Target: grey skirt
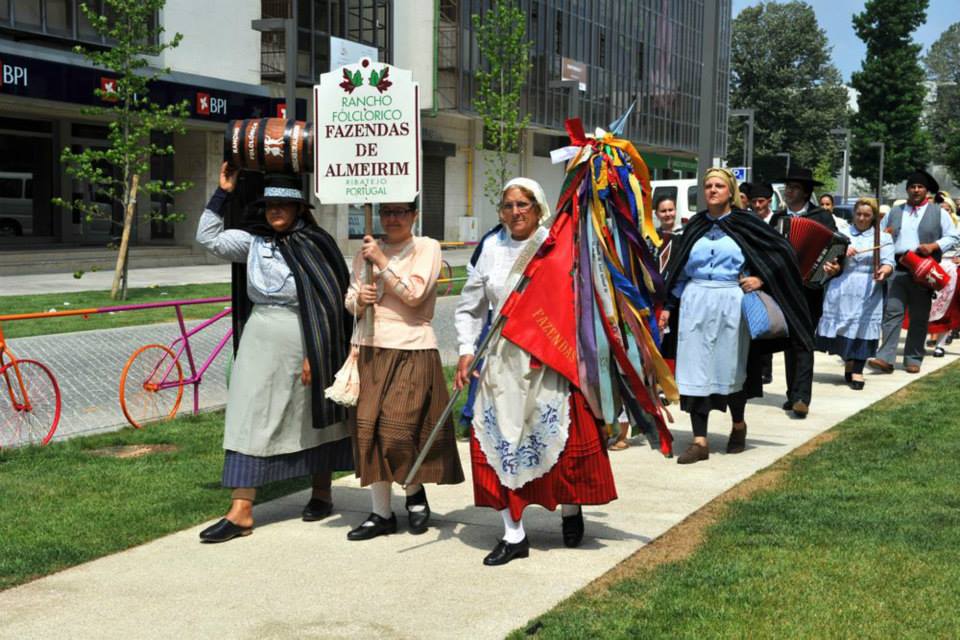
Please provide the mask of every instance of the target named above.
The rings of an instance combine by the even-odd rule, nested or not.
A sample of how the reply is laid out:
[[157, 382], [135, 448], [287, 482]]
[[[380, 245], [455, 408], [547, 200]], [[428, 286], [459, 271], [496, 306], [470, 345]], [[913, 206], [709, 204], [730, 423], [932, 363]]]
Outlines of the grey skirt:
[[310, 387], [301, 382], [302, 363], [305, 355], [299, 317], [296, 308], [256, 305], [244, 329], [230, 381], [225, 422], [224, 447], [226, 454], [223, 476], [224, 485], [230, 487], [255, 487], [270, 482], [331, 470], [348, 470], [352, 468], [351, 444], [346, 423], [338, 423], [322, 429], [313, 428]]

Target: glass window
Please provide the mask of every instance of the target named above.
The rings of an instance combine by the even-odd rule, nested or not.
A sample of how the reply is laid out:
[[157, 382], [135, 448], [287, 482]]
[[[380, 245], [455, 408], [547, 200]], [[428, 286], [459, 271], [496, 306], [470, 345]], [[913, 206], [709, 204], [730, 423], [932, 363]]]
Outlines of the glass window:
[[699, 186], [693, 186], [688, 188], [687, 197], [688, 206], [687, 207], [688, 211], [696, 213], [698, 209], [698, 202], [697, 202], [699, 190]]
[[46, 5], [47, 12], [46, 19], [46, 32], [58, 35], [72, 35], [72, 2], [69, 0], [47, 0]]
[[40, 29], [42, 16], [41, 11], [40, 0], [14, 0], [14, 18], [16, 26], [22, 28], [33, 28]]
[[26, 180], [25, 187], [25, 198], [32, 199], [33, 197], [33, 179], [31, 178]]
[[[89, 41], [99, 41], [100, 38], [83, 11], [78, 8], [77, 24], [78, 28], [78, 39]], [[99, 11], [99, 2], [87, 2], [87, 6], [95, 11]]]
[[330, 32], [329, 16], [329, 0], [315, 0], [314, 5], [314, 29], [319, 32], [328, 33]]
[[23, 181], [19, 178], [0, 178], [0, 198], [9, 198], [18, 199], [22, 198], [22, 187]]
[[7, 22], [9, 21], [9, 0], [0, 0], [0, 21]]

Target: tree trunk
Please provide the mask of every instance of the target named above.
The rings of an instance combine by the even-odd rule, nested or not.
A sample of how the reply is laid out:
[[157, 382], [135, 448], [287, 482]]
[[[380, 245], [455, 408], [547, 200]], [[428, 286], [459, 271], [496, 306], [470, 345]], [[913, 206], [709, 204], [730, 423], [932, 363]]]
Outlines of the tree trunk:
[[[129, 242], [136, 210], [137, 192], [139, 184], [139, 174], [134, 174], [131, 181], [130, 191], [127, 197], [124, 215], [124, 222], [121, 240], [110, 297], [115, 300], [120, 299], [125, 299], [126, 295], [125, 269], [129, 250]], [[121, 279], [125, 280], [121, 290]]]

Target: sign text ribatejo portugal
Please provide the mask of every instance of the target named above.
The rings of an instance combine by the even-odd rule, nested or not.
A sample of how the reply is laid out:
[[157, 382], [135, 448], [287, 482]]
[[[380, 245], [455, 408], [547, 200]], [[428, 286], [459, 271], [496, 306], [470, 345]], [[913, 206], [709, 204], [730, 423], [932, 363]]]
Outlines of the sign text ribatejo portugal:
[[315, 157], [315, 192], [321, 204], [377, 203], [382, 202], [410, 202], [419, 194], [421, 179], [421, 157], [419, 87], [412, 79], [412, 72], [365, 58], [358, 62], [321, 75], [320, 84], [314, 87]]

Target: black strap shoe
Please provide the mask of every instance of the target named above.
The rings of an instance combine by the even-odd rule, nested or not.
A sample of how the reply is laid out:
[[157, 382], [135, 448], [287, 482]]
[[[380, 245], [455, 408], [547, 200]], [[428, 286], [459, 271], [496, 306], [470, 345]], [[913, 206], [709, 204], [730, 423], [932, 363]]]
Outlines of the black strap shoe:
[[526, 558], [529, 554], [529, 545], [528, 540], [525, 536], [519, 543], [508, 543], [504, 540], [500, 540], [497, 545], [483, 560], [483, 564], [487, 566], [497, 566], [506, 564], [516, 558]]
[[302, 511], [302, 520], [306, 522], [319, 521], [329, 516], [333, 510], [333, 504], [318, 498], [311, 498]]
[[201, 542], [206, 543], [219, 543], [228, 541], [234, 538], [250, 535], [253, 529], [252, 527], [242, 527], [233, 523], [225, 518], [223, 518], [213, 525], [201, 531], [199, 535]]
[[562, 537], [565, 546], [569, 548], [576, 548], [581, 544], [584, 533], [584, 522], [582, 514], [582, 509], [581, 507], [576, 515], [562, 517]]
[[[406, 497], [405, 506], [408, 512], [409, 529], [412, 534], [421, 534], [426, 532], [431, 513], [425, 492], [425, 488], [421, 487], [420, 491], [415, 494]], [[411, 510], [412, 506], [423, 506], [423, 509]]]
[[381, 535], [396, 533], [397, 529], [397, 520], [395, 514], [391, 513], [389, 520], [380, 516], [372, 512], [365, 521], [358, 527], [348, 532], [347, 536], [348, 540], [355, 541], [371, 539]]

